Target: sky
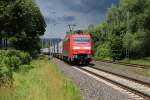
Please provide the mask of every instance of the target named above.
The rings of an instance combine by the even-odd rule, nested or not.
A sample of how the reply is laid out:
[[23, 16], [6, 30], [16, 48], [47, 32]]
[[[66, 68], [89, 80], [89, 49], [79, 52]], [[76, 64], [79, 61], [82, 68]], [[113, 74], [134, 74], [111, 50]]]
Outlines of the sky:
[[36, 0], [36, 2], [42, 13], [45, 19], [47, 25], [45, 35], [42, 37], [47, 38], [64, 38], [66, 34], [66, 31], [69, 31], [68, 24], [73, 24], [78, 25], [73, 29], [77, 30], [82, 29], [87, 29], [87, 27], [91, 24], [96, 25], [102, 23], [105, 19], [107, 9], [111, 7], [111, 5], [117, 5], [119, 4], [119, 0]]

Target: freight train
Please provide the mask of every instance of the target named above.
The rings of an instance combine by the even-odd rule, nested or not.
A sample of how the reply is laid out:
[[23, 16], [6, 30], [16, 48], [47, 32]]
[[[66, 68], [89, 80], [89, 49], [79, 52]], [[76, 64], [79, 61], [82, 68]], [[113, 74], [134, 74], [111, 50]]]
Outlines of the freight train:
[[92, 39], [90, 35], [88, 34], [71, 34], [68, 36], [56, 46], [54, 47], [49, 48], [51, 49], [51, 53], [53, 56], [65, 61], [70, 63], [83, 64], [87, 64], [91, 62], [92, 52]]

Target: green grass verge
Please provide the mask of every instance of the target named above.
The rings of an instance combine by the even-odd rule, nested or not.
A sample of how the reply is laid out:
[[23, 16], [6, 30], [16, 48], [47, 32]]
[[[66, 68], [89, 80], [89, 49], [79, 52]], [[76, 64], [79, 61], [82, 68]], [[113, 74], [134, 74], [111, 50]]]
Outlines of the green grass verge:
[[141, 59], [133, 60], [131, 58], [130, 63], [135, 64], [136, 64], [149, 65], [150, 67], [150, 58], [145, 58]]
[[99, 57], [93, 57], [94, 60], [113, 60], [109, 57], [105, 58]]
[[[125, 59], [120, 61], [120, 62], [124, 62], [134, 64], [147, 65], [149, 65], [150, 67], [150, 58], [148, 57], [149, 58], [137, 59], [131, 59], [129, 60]], [[93, 58], [96, 60], [111, 60], [112, 62], [112, 59], [108, 57], [107, 58], [95, 57]]]
[[31, 65], [35, 67], [28, 72], [14, 73], [14, 87], [10, 89], [6, 88], [0, 88], [0, 100], [81, 100], [79, 89], [75, 87], [75, 86], [72, 82], [65, 78], [65, 77], [59, 70], [55, 64], [46, 59], [42, 60], [38, 60], [32, 61]]

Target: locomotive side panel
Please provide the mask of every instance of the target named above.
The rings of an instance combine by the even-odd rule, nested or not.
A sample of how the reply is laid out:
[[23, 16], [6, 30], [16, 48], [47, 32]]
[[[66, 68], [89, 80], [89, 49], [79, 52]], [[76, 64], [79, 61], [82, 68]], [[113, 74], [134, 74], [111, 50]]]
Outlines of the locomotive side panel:
[[62, 54], [63, 56], [68, 57], [69, 57], [70, 53], [70, 37], [66, 37], [68, 38], [65, 38], [63, 42], [63, 46], [61, 47], [63, 47]]

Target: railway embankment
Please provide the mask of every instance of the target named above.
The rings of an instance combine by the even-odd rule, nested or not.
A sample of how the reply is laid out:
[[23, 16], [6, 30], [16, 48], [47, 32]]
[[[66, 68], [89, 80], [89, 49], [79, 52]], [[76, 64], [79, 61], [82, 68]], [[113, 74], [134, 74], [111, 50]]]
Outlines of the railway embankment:
[[74, 66], [69, 65], [55, 58], [53, 58], [53, 62], [58, 65], [58, 66], [63, 73], [79, 87], [80, 89], [81, 94], [84, 100], [132, 100], [127, 94], [117, 90], [117, 88], [115, 88], [115, 86], [108, 85], [109, 83], [100, 81], [95, 78], [91, 77], [83, 72], [80, 71], [74, 68]]
[[98, 61], [93, 61], [91, 67], [97, 68], [100, 69], [114, 73], [122, 75], [128, 77], [138, 80], [144, 81], [145, 83], [149, 83], [150, 85], [150, 69], [145, 68], [135, 67], [123, 65], [110, 63]]

